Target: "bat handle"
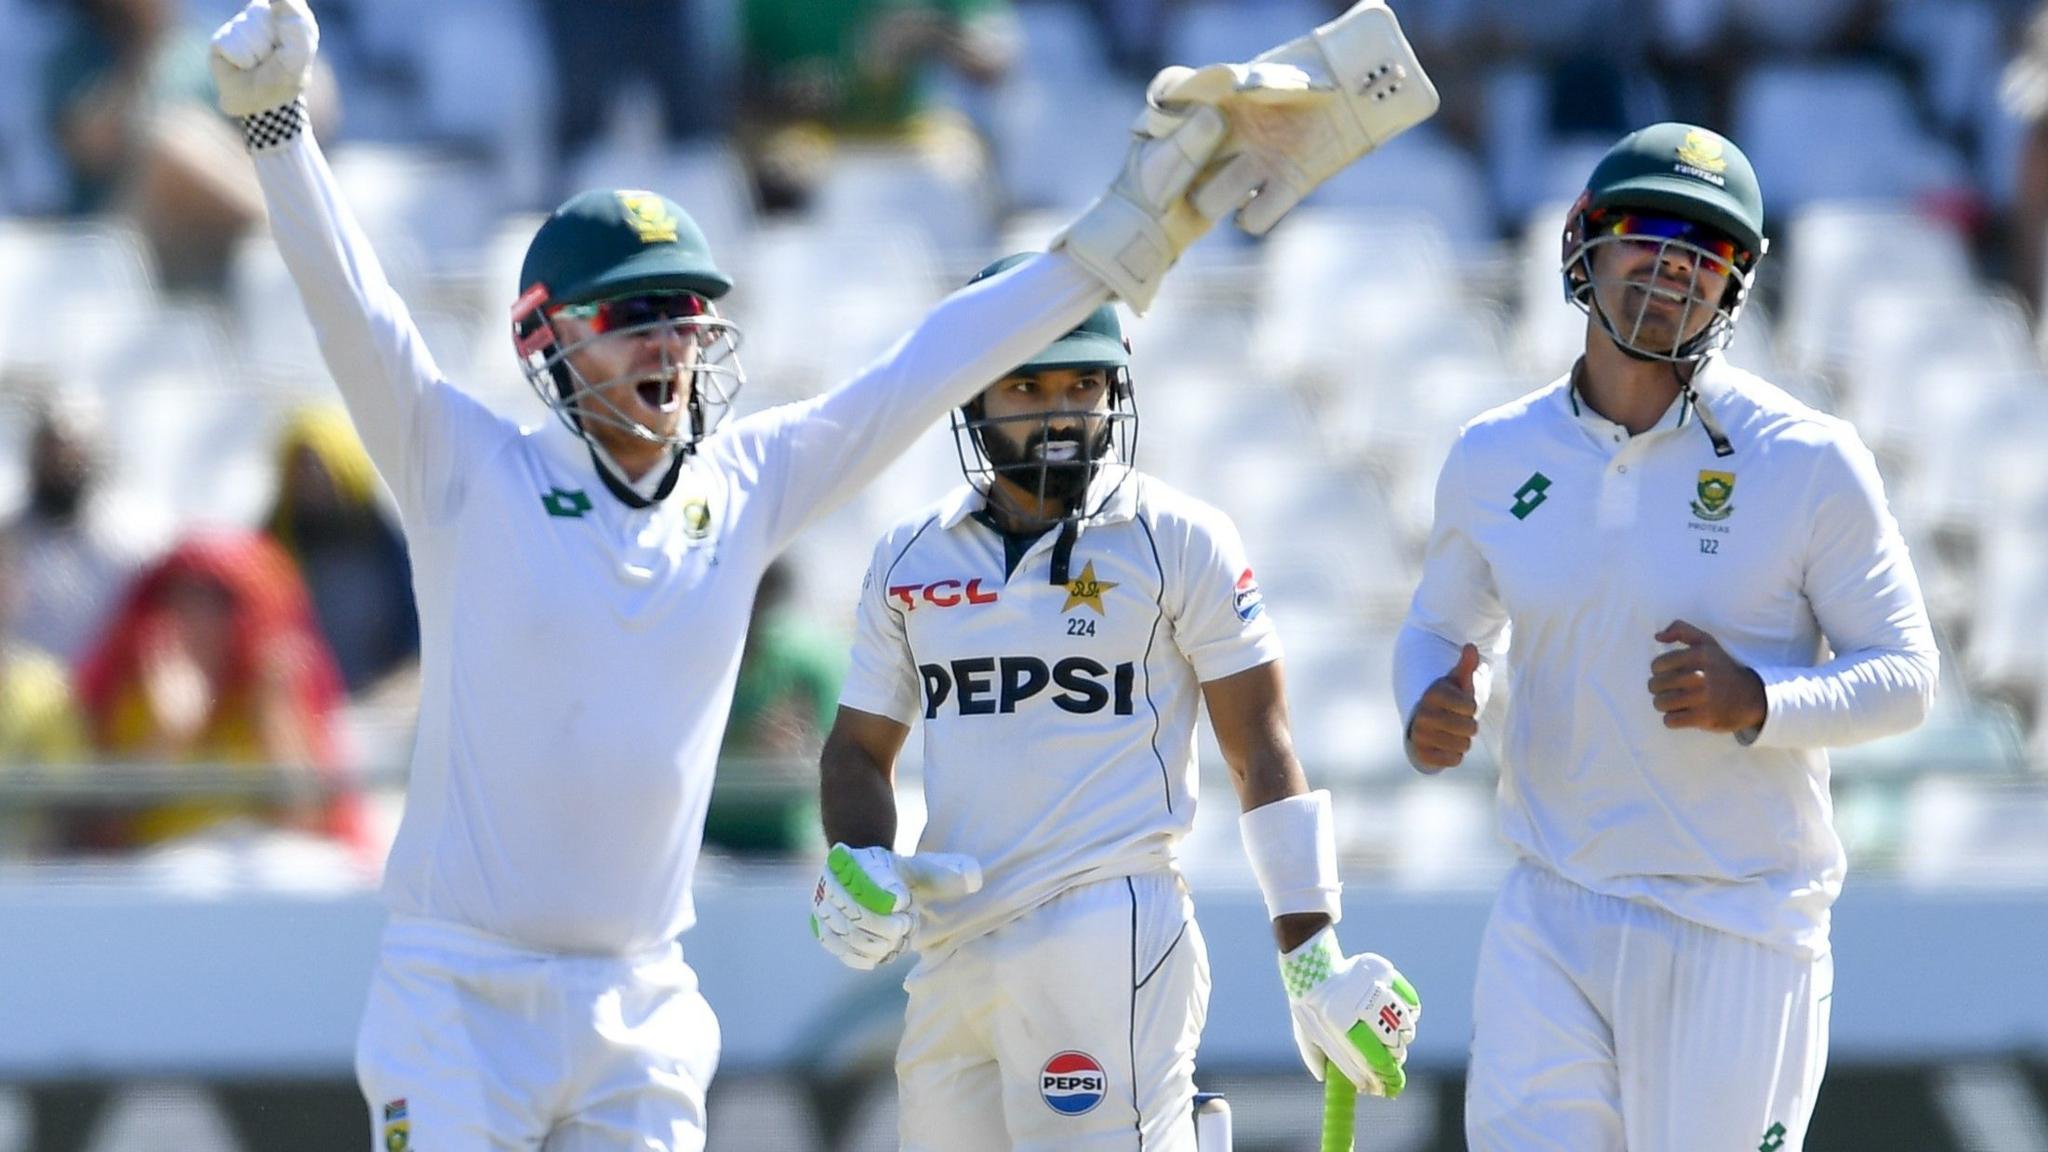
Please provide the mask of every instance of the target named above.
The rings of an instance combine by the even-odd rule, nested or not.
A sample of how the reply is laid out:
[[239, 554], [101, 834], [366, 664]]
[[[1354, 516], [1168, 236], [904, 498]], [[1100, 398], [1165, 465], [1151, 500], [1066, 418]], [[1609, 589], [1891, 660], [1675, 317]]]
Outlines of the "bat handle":
[[1357, 1089], [1334, 1063], [1326, 1063], [1321, 1151], [1326, 1152], [1353, 1152], [1354, 1140]]

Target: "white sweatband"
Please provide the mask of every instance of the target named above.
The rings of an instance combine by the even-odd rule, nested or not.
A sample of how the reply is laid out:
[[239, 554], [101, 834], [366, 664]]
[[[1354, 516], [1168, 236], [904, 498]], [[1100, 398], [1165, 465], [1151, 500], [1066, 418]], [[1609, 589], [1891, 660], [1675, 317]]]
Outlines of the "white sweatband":
[[1330, 792], [1319, 790], [1266, 804], [1241, 814], [1240, 831], [1246, 853], [1271, 917], [1293, 914], [1323, 913], [1334, 923], [1340, 918], [1341, 882], [1338, 875]]

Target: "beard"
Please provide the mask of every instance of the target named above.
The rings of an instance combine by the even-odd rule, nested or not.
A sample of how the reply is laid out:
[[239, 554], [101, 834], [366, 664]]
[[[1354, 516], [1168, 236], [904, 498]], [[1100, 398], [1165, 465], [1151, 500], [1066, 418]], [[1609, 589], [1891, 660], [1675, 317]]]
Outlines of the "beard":
[[[1039, 426], [1019, 444], [998, 427], [984, 428], [981, 437], [983, 451], [994, 471], [1035, 496], [1072, 510], [1084, 497], [1110, 447], [1110, 421], [1103, 421], [1099, 430], [1085, 441], [1081, 432], [1057, 431]], [[1050, 448], [1055, 459], [1045, 455]], [[1072, 446], [1062, 452], [1059, 446]]]

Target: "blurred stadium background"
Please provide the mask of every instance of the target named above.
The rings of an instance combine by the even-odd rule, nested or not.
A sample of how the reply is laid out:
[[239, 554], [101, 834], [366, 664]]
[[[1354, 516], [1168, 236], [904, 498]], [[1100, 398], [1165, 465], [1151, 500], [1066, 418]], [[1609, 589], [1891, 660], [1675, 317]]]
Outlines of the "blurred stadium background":
[[[1853, 869], [1838, 915], [1834, 1055], [1809, 1148], [2048, 1150], [2048, 993], [2029, 967], [2048, 939], [2048, 383], [2039, 306], [2048, 150], [2034, 139], [2048, 87], [2022, 0], [1408, 0], [1397, 7], [1446, 98], [1443, 115], [1335, 181], [1263, 243], [1221, 231], [1194, 249], [1150, 316], [1132, 323], [1144, 467], [1222, 506], [1242, 527], [1288, 649], [1297, 742], [1314, 781], [1337, 791], [1352, 945], [1388, 952], [1421, 986], [1428, 1008], [1406, 1098], [1360, 1108], [1362, 1148], [1457, 1149], [1459, 1089], [1476, 940], [1505, 857], [1492, 835], [1487, 758], [1431, 781], [1406, 770], [1389, 689], [1390, 644], [1416, 574], [1437, 464], [1461, 420], [1562, 373], [1583, 334], [1556, 281], [1562, 213], [1601, 150], [1630, 126], [1693, 118], [1735, 138], [1763, 176], [1774, 245], [1730, 358], [1856, 424], [1878, 454], [1944, 642], [1944, 692], [1924, 731], [1836, 755], [1836, 802]], [[746, 333], [744, 411], [807, 395], [850, 375], [995, 253], [1037, 246], [1105, 182], [1153, 66], [1245, 57], [1342, 9], [1314, 0], [961, 0], [943, 5], [981, 38], [978, 60], [922, 69], [912, 118], [837, 134], [778, 122], [756, 74], [760, 24], [877, 19], [886, 5], [775, 0], [315, 0], [334, 86], [324, 144], [350, 200], [450, 378], [522, 421], [543, 419], [506, 347], [518, 259], [541, 213], [572, 189], [595, 184], [654, 187], [689, 207], [738, 284], [727, 309]], [[98, 748], [43, 761], [0, 748], [0, 1152], [359, 1150], [370, 1139], [349, 1056], [380, 919], [367, 857], [260, 818], [144, 843], [51, 833], [176, 800], [248, 803], [306, 787], [303, 771], [168, 766]], [[261, 527], [279, 489], [279, 446], [293, 412], [335, 397], [283, 267], [259, 227], [196, 259], [118, 169], [96, 200], [78, 195], [66, 101], [79, 98], [75, 35], [167, 19], [166, 59], [234, 10], [232, 0], [0, 0], [0, 512], [30, 505], [33, 430], [54, 409], [99, 443], [98, 529], [141, 563], [198, 527]], [[724, 1022], [725, 1060], [713, 1092], [711, 1147], [720, 1151], [891, 1148], [895, 1109], [887, 1065], [901, 990], [839, 969], [807, 939], [800, 902], [819, 851], [806, 806], [815, 765], [773, 743], [725, 771], [689, 954]], [[1312, 1148], [1318, 1093], [1297, 1068], [1221, 761], [1205, 746], [1210, 803], [1187, 854], [1217, 974], [1203, 1079], [1235, 1099], [1241, 1150]], [[869, 545], [885, 524], [959, 480], [944, 428], [795, 547], [787, 615], [840, 647]], [[327, 790], [363, 796], [373, 858], [399, 815], [413, 703], [402, 674], [347, 699]], [[127, 104], [126, 148], [162, 127], [169, 98]], [[909, 833], [918, 807], [914, 761], [903, 791]], [[35, 604], [0, 621], [33, 632]]]

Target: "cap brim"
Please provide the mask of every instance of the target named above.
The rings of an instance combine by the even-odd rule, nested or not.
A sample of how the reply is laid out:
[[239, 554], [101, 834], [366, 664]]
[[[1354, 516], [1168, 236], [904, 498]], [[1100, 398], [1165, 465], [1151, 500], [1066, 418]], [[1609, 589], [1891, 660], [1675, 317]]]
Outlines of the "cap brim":
[[1602, 208], [1614, 206], [1637, 207], [1667, 211], [1689, 219], [1705, 218], [1703, 222], [1711, 224], [1754, 249], [1761, 247], [1762, 239], [1748, 222], [1739, 203], [1723, 190], [1699, 180], [1659, 174], [1648, 174], [1618, 182], [1599, 195], [1593, 206]]
[[554, 298], [561, 303], [578, 303], [639, 292], [681, 289], [697, 293], [709, 299], [718, 299], [731, 289], [732, 281], [725, 275], [678, 259], [674, 246], [649, 246], [607, 270], [604, 274], [565, 293], [557, 293]]
[[1060, 369], [1094, 367], [1125, 367], [1128, 363], [1128, 354], [1121, 340], [1097, 332], [1075, 331], [1056, 341], [1020, 367], [1034, 369]]

